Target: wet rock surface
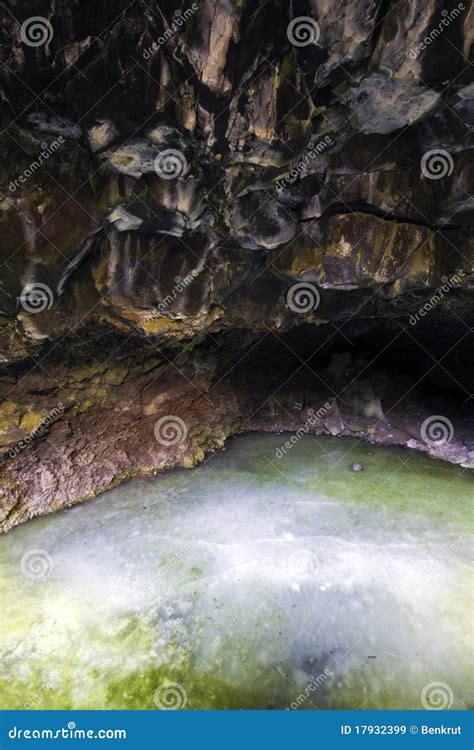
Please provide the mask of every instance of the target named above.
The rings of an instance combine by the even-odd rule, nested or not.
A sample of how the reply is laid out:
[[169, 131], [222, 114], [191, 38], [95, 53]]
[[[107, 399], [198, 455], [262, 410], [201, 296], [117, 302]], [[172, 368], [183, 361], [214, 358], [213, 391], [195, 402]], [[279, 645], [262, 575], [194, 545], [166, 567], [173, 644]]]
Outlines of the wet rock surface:
[[[300, 429], [305, 422], [304, 411], [261, 415], [264, 405], [298, 392], [297, 402], [316, 412], [329, 396], [333, 410], [310, 426], [312, 431], [406, 445], [471, 468], [474, 249], [472, 241], [472, 13], [467, 4], [442, 4], [437, 0], [395, 3], [354, 0], [342, 6], [331, 2], [263, 3], [205, 1], [198, 5], [169, 0], [157, 8], [140, 0], [102, 4], [30, 1], [5, 4], [0, 23], [0, 157], [3, 167], [0, 183], [0, 361], [1, 529], [91, 496], [130, 476], [196, 462], [221, 445], [229, 434], [246, 429]], [[264, 357], [251, 360], [263, 337], [283, 337], [278, 361], [289, 346], [293, 360], [269, 372]], [[187, 438], [173, 446], [156, 442], [154, 424], [168, 414], [185, 421]], [[420, 433], [424, 420], [434, 416], [448, 420], [447, 432], [426, 443]], [[291, 340], [291, 331], [306, 330], [312, 352]], [[311, 355], [313, 360], [301, 386], [297, 367]], [[43, 19], [40, 37], [29, 36], [34, 15]], [[235, 363], [250, 362], [249, 373]]]

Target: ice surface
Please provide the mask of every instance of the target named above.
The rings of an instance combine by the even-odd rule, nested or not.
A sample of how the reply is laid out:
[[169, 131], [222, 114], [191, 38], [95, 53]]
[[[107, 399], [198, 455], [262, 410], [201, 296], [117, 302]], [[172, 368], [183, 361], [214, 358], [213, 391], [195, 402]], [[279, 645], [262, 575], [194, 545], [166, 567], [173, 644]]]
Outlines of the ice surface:
[[[227, 449], [196, 470], [173, 472], [155, 479], [132, 481], [94, 501], [20, 527], [0, 539], [0, 707], [5, 708], [162, 708], [159, 687], [178, 684], [178, 703], [187, 708], [422, 708], [423, 689], [432, 683], [442, 683], [447, 707], [462, 708], [472, 705], [470, 634], [472, 625], [472, 582], [470, 578], [472, 473], [395, 449], [370, 448], [353, 440], [303, 438], [279, 460], [274, 453], [287, 436], [250, 435], [232, 440]], [[365, 469], [356, 475], [348, 467], [357, 460]]]

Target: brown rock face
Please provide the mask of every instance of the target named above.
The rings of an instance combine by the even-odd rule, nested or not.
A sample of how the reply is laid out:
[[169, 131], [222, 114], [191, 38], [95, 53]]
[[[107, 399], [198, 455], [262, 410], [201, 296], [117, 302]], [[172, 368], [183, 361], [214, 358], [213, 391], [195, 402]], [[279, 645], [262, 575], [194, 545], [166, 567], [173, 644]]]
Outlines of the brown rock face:
[[[311, 0], [288, 3], [204, 0], [199, 3], [114, 2], [6, 0], [0, 22], [1, 214], [0, 295], [0, 530], [94, 495], [129, 476], [197, 462], [235, 431], [247, 429], [297, 429], [330, 398], [332, 408], [309, 428], [321, 434], [351, 434], [376, 441], [401, 443], [471, 467], [474, 447], [469, 429], [473, 405], [474, 248], [470, 230], [474, 213], [472, 145], [473, 104], [472, 57], [472, 12], [467, 3]], [[446, 418], [449, 440], [423, 439], [422, 426], [432, 414]], [[169, 416], [180, 440], [156, 437], [157, 423]]]

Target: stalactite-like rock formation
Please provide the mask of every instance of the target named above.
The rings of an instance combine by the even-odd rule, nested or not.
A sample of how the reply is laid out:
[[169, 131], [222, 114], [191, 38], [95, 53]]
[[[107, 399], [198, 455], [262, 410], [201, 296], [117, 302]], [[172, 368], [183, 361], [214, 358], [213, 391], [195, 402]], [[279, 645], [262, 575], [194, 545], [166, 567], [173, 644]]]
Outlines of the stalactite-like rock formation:
[[[319, 434], [350, 434], [374, 441], [405, 444], [470, 468], [474, 465], [473, 398], [474, 251], [470, 229], [474, 213], [472, 151], [473, 99], [472, 65], [473, 17], [469, 3], [310, 0], [290, 3], [204, 0], [198, 3], [115, 0], [107, 3], [4, 0], [0, 23], [1, 205], [0, 282], [0, 530], [91, 496], [134, 474], [196, 463], [234, 432], [249, 428], [297, 430], [329, 402], [310, 429]], [[447, 438], [426, 438], [421, 426], [432, 416], [443, 416]], [[177, 437], [156, 435], [159, 419], [171, 416]]]

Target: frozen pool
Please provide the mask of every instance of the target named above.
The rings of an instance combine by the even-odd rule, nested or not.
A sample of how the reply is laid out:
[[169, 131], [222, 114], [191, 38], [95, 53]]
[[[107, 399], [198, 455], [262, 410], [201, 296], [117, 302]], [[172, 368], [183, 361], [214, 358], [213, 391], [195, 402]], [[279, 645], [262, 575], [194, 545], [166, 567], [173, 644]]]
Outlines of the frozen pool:
[[[0, 538], [0, 708], [377, 708], [468, 707], [474, 704], [471, 679], [472, 585], [470, 562], [474, 476], [468, 471], [396, 449], [372, 448], [358, 441], [304, 437], [280, 459], [275, 454], [287, 436], [251, 434], [231, 441], [227, 449], [193, 471], [175, 471], [152, 480], [135, 480], [89, 503], [25, 525]], [[365, 470], [356, 474], [347, 467], [358, 460]]]

